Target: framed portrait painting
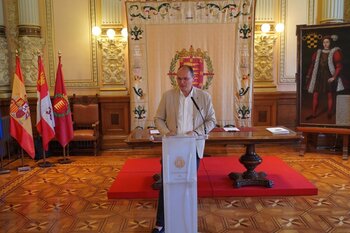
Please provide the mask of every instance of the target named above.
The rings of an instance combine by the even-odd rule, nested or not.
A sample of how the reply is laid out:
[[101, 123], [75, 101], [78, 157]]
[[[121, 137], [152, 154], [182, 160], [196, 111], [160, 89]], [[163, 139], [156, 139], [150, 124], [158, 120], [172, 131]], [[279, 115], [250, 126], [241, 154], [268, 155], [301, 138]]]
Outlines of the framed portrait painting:
[[297, 99], [298, 125], [303, 126], [350, 127], [350, 29], [350, 24], [324, 24], [320, 25], [297, 25], [298, 54], [298, 63], [296, 79], [297, 81]]

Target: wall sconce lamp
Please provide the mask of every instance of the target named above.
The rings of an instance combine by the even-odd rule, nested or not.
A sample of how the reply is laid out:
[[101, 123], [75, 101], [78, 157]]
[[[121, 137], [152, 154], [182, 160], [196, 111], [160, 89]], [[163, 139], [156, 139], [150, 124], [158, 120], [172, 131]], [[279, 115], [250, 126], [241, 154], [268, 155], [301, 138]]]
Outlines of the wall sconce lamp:
[[277, 25], [271, 25], [268, 23], [264, 23], [260, 25], [260, 33], [257, 33], [256, 35], [257, 43], [272, 43], [276, 42], [277, 38], [278, 38], [280, 33], [284, 31], [284, 24], [280, 23], [275, 24]]
[[270, 32], [271, 27], [270, 24], [266, 23], [265, 23], [261, 25], [261, 30], [263, 33], [267, 33]]
[[[266, 33], [270, 32], [271, 28], [271, 25], [269, 23], [265, 23], [261, 25], [261, 31], [262, 33]], [[283, 23], [279, 23], [275, 25], [275, 32], [280, 33], [284, 31], [284, 25]]]
[[108, 29], [106, 33], [109, 41], [114, 41], [114, 36], [115, 38], [116, 33], [114, 29]]
[[[115, 30], [111, 28], [106, 30], [104, 35], [103, 33], [102, 35], [102, 30], [100, 27], [96, 26], [95, 25], [92, 29], [92, 33], [93, 35], [96, 39], [99, 45], [102, 46], [103, 43], [114, 44], [116, 39], [116, 32]], [[123, 28], [120, 32], [123, 38], [127, 38], [128, 34], [127, 28]]]
[[126, 39], [128, 36], [128, 32], [127, 28], [123, 28], [121, 31], [121, 34], [124, 39]]

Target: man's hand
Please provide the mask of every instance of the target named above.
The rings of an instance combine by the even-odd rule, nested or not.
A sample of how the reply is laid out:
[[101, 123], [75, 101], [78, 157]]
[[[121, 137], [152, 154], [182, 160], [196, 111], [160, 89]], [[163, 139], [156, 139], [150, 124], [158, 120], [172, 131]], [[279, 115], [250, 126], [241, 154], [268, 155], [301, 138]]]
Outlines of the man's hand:
[[168, 136], [175, 136], [176, 134], [176, 132], [170, 131], [165, 135]]
[[335, 77], [330, 78], [328, 79], [328, 83], [333, 83], [331, 82], [335, 81]]
[[186, 135], [191, 136], [196, 136], [197, 134], [193, 131], [188, 131], [187, 133], [186, 131]]

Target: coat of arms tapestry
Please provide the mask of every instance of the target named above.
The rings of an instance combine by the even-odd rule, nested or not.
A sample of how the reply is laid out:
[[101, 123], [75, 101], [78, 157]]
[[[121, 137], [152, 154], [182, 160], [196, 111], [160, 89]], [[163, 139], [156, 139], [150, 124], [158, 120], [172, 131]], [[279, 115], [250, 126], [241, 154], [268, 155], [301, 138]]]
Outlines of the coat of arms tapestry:
[[179, 66], [183, 64], [191, 65], [195, 70], [194, 85], [207, 91], [211, 94], [218, 124], [222, 126], [233, 124], [237, 126], [251, 126], [252, 122], [251, 117], [253, 85], [253, 40], [255, 0], [229, 0], [227, 1], [188, 1], [126, 2], [126, 11], [128, 23], [129, 43], [129, 56], [131, 87], [131, 128], [145, 128], [153, 125], [153, 118], [163, 93], [171, 88], [176, 88], [176, 72]]

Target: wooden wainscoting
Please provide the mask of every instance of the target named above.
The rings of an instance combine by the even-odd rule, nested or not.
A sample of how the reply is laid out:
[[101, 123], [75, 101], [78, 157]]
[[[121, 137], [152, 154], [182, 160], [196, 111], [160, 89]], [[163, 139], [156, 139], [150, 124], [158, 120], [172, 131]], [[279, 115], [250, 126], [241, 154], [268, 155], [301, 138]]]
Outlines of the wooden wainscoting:
[[126, 147], [125, 141], [126, 137], [130, 132], [130, 100], [129, 96], [122, 96], [104, 97], [100, 96], [99, 100], [100, 104], [100, 109], [101, 113], [100, 118], [101, 122], [101, 149], [114, 149], [122, 147]]
[[295, 130], [296, 124], [296, 118], [297, 114], [296, 103], [296, 92], [258, 92], [254, 94], [253, 118], [254, 126], [271, 126], [282, 125]]
[[[74, 97], [69, 97], [71, 103], [73, 100], [73, 98], [78, 102], [83, 100], [88, 101], [92, 99], [98, 98], [99, 107], [100, 111], [99, 115], [100, 121], [100, 133], [101, 149], [117, 149], [123, 147], [127, 147], [127, 145], [124, 141], [130, 132], [130, 96], [94, 96], [90, 95], [88, 96], [84, 95], [84, 96], [77, 95]], [[35, 138], [38, 134], [36, 128], [36, 98], [28, 98], [29, 103], [30, 107], [32, 124], [33, 131], [33, 135]], [[3, 117], [9, 114], [10, 98], [4, 98], [0, 100], [0, 109]]]
[[[98, 96], [98, 99], [100, 107], [101, 143], [101, 149], [117, 149], [128, 146], [124, 142], [124, 141], [130, 132], [130, 96]], [[296, 92], [256, 92], [254, 96], [253, 121], [255, 126], [271, 126], [282, 125], [295, 130], [296, 124]], [[29, 99], [34, 130], [34, 135], [36, 135], [35, 127], [36, 111], [36, 98]], [[2, 99], [0, 102], [1, 110], [4, 116], [8, 114], [9, 99]], [[80, 96], [76, 96], [78, 99]]]

